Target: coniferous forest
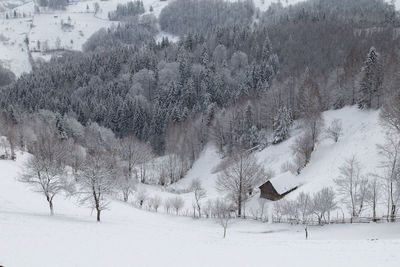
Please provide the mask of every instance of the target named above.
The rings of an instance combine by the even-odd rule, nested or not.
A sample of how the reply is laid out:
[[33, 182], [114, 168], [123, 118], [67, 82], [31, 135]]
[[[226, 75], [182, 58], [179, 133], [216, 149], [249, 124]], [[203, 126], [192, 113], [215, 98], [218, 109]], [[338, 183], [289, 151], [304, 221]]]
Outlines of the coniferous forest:
[[[110, 130], [118, 138], [132, 136], [151, 146], [152, 151], [159, 155], [180, 151], [181, 158], [190, 158], [189, 167], [208, 141], [213, 140], [226, 155], [238, 146], [262, 148], [285, 140], [293, 120], [307, 117], [315, 127], [322, 111], [357, 104], [363, 109], [375, 109], [385, 104], [385, 99], [392, 96], [399, 83], [399, 30], [400, 24], [394, 6], [381, 0], [332, 0], [313, 0], [286, 7], [273, 3], [266, 12], [260, 12], [251, 1], [230, 3], [222, 1], [176, 0], [163, 9], [158, 19], [152, 15], [137, 16], [143, 12], [143, 3], [139, 2], [119, 6], [115, 12], [108, 14], [115, 20], [124, 20], [114, 27], [98, 31], [85, 43], [83, 52], [67, 52], [61, 57], [54, 57], [48, 62], [36, 63], [31, 73], [25, 74], [14, 81], [11, 74], [2, 71], [0, 106], [16, 124], [36, 114], [50, 116], [64, 138], [78, 139], [80, 127], [100, 126]], [[178, 42], [171, 42], [167, 36], [156, 42], [158, 22], [163, 31], [180, 37]]]

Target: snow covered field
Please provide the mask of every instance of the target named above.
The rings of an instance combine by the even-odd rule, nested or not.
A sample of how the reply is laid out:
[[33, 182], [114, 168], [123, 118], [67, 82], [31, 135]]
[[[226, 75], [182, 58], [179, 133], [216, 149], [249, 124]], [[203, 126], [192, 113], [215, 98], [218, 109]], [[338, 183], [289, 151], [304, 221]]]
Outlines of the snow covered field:
[[[107, 28], [116, 23], [108, 20], [108, 13], [116, 9], [118, 4], [127, 2], [130, 0], [112, 0], [106, 1], [88, 0], [86, 1], [72, 2], [65, 11], [43, 11], [39, 14], [34, 14], [34, 5], [32, 1], [19, 2], [21, 5], [7, 12], [0, 12], [0, 61], [5, 67], [9, 68], [18, 76], [25, 72], [29, 72], [32, 69], [29, 61], [28, 49], [24, 41], [26, 37], [29, 39], [29, 49], [33, 51], [32, 55], [34, 59], [42, 58], [43, 60], [47, 60], [51, 58], [51, 54], [34, 51], [41, 51], [45, 47], [52, 50], [61, 48], [71, 50], [82, 50], [82, 46], [92, 34], [102, 28]], [[168, 1], [148, 0], [143, 0], [146, 13], [148, 13], [151, 5], [153, 9], [152, 14], [158, 16], [164, 6], [168, 5]], [[69, 29], [62, 29], [61, 22], [67, 23], [73, 26]], [[100, 8], [98, 14], [94, 14], [94, 3], [98, 3]], [[17, 13], [18, 17], [14, 19], [13, 15], [14, 9]], [[6, 19], [6, 14], [9, 14], [10, 19]]]
[[[375, 266], [392, 267], [399, 266], [400, 258], [400, 223], [378, 223], [343, 225], [333, 225], [309, 227], [309, 239], [305, 240], [304, 229], [300, 226], [292, 226], [285, 224], [271, 224], [250, 220], [234, 220], [229, 227], [226, 240], [222, 238], [223, 230], [213, 219], [195, 219], [141, 210], [117, 200], [111, 201], [110, 210], [102, 212], [102, 223], [95, 222], [95, 216], [90, 209], [78, 206], [75, 199], [59, 196], [54, 201], [56, 215], [52, 217], [48, 215], [48, 206], [43, 196], [30, 190], [28, 186], [17, 181], [21, 165], [26, 158], [27, 154], [18, 156], [17, 162], [7, 161], [0, 161], [0, 265], [16, 267], [35, 266], [41, 267], [66, 266], [86, 267], [93, 266], [283, 266], [345, 266], [360, 267]], [[313, 191], [330, 184], [338, 164], [357, 147], [361, 156], [360, 161], [365, 164], [375, 162], [377, 156], [373, 149], [375, 143], [380, 141], [383, 135], [378, 123], [378, 111], [368, 112], [360, 111], [353, 107], [347, 107], [341, 110], [324, 112], [326, 123], [335, 118], [341, 119], [346, 130], [340, 142], [334, 145], [327, 141], [320, 143], [309, 165], [299, 178], [305, 184], [292, 195], [302, 190]], [[209, 146], [186, 177], [178, 183], [177, 187], [185, 188], [193, 178], [200, 177], [210, 199], [220, 194], [215, 189], [215, 175], [214, 170], [220, 159], [214, 148]], [[287, 150], [294, 136], [289, 141], [257, 153], [258, 160], [278, 171], [281, 163], [289, 157]], [[146, 186], [149, 194], [167, 197], [174, 194], [160, 191], [158, 187]], [[182, 195], [189, 208], [191, 204], [192, 193]]]
[[271, 225], [252, 221], [234, 221], [228, 229], [227, 239], [222, 239], [222, 228], [212, 220], [194, 220], [190, 218], [148, 212], [139, 210], [121, 202], [113, 201], [109, 211], [104, 211], [103, 222], [96, 224], [94, 215], [90, 215], [90, 210], [76, 207], [71, 199], [58, 198], [55, 202], [56, 215], [52, 217], [48, 216], [47, 204], [42, 196], [30, 191], [25, 185], [15, 180], [21, 162], [0, 161], [0, 265], [16, 267], [36, 266], [40, 267], [67, 266], [83, 267], [96, 266], [207, 266], [301, 266], [398, 266], [400, 241], [400, 224], [378, 224], [336, 225], [309, 228], [310, 238], [305, 240], [303, 227], [280, 224]]

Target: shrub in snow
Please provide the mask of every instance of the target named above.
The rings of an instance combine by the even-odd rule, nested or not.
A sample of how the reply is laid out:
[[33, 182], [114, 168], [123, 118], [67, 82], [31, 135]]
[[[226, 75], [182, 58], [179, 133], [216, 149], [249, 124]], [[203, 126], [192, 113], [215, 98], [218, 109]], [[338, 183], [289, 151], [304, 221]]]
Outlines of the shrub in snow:
[[343, 129], [341, 120], [337, 119], [334, 119], [331, 124], [325, 131], [326, 137], [333, 140], [334, 142], [338, 142], [339, 138], [343, 135]]
[[148, 198], [148, 194], [146, 190], [142, 189], [137, 192], [135, 197], [136, 201], [140, 208], [142, 208], [146, 200], [147, 202]]
[[179, 214], [179, 210], [184, 206], [184, 200], [182, 198], [178, 197], [175, 197], [170, 199], [171, 207], [175, 209], [176, 213], [177, 216]]
[[229, 200], [225, 199], [216, 199], [213, 205], [213, 212], [215, 215], [219, 224], [223, 227], [224, 231], [223, 236], [224, 239], [226, 236], [226, 231], [230, 222], [232, 218], [231, 215], [231, 211], [234, 209], [232, 204]]
[[155, 197], [150, 198], [148, 202], [149, 202], [149, 206], [155, 210], [157, 212], [159, 207], [160, 207], [162, 201], [160, 197], [158, 196], [153, 196]]

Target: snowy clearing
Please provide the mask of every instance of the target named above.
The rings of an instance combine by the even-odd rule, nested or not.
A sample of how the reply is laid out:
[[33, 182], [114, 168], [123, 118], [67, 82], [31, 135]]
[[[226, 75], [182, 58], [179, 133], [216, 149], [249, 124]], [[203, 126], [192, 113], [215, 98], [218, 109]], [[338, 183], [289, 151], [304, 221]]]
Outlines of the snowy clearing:
[[[32, 1], [21, 2], [20, 5], [7, 12], [0, 12], [0, 62], [6, 67], [10, 69], [18, 76], [31, 70], [27, 45], [25, 43], [25, 38], [29, 38], [29, 49], [32, 53], [33, 59], [38, 59], [49, 60], [52, 54], [41, 52], [43, 50], [58, 50], [62, 49], [79, 51], [82, 50], [82, 46], [91, 35], [102, 28], [107, 28], [119, 22], [108, 21], [108, 13], [116, 9], [117, 5], [128, 2], [130, 0], [111, 0], [107, 1], [89, 0], [85, 1], [72, 2], [65, 11], [53, 10], [46, 11], [39, 14], [34, 12], [34, 5]], [[158, 16], [164, 6], [168, 5], [168, 1], [148, 0], [144, 0], [144, 6], [147, 15], [151, 5], [153, 9], [152, 15]], [[98, 13], [94, 14], [94, 3], [98, 3], [100, 8]], [[62, 27], [62, 22], [71, 25], [71, 27], [65, 28]], [[18, 15], [17, 19], [13, 17], [14, 10]], [[6, 20], [6, 13], [11, 17]]]
[[4, 266], [22, 267], [29, 266], [52, 267], [74, 266], [78, 267], [99, 266], [260, 266], [265, 265], [265, 259], [272, 266], [333, 266], [397, 266], [400, 259], [398, 252], [400, 244], [400, 224], [372, 224], [334, 225], [309, 228], [310, 238], [305, 240], [303, 227], [280, 224], [274, 225], [251, 221], [236, 220], [230, 225], [226, 239], [222, 239], [222, 228], [212, 220], [196, 220], [186, 217], [179, 217], [142, 211], [117, 201], [112, 202], [111, 209], [104, 212], [103, 222], [96, 224], [94, 215], [90, 215], [90, 209], [76, 207], [71, 199], [58, 198], [55, 203], [56, 215], [52, 217], [48, 216], [47, 206], [43, 196], [30, 191], [25, 185], [15, 180], [21, 162], [0, 161], [0, 264]]

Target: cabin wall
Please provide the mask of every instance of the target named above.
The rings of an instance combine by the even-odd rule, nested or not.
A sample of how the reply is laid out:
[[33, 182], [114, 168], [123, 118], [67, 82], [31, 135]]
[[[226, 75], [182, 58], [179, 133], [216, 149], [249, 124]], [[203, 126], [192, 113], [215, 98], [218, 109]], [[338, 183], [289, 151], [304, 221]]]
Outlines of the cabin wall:
[[260, 187], [260, 197], [263, 198], [268, 199], [274, 201], [281, 199], [284, 196], [279, 195], [270, 182], [268, 182], [266, 183]]
[[281, 199], [287, 195], [288, 194], [297, 189], [297, 187], [296, 187], [281, 195], [277, 192], [270, 182], [268, 182], [258, 188], [260, 188], [260, 198], [264, 198], [269, 200], [276, 201]]

